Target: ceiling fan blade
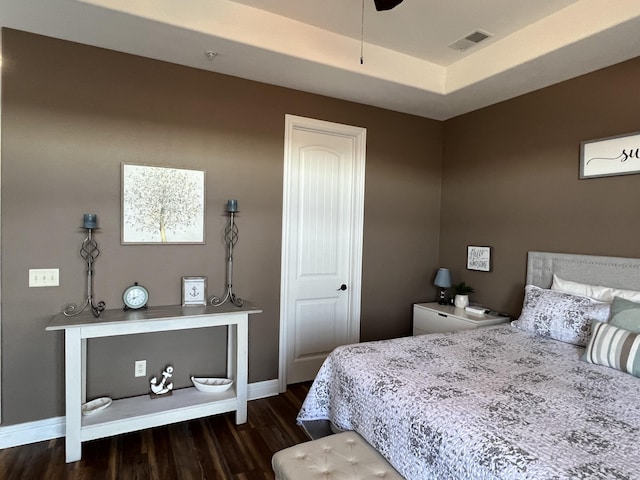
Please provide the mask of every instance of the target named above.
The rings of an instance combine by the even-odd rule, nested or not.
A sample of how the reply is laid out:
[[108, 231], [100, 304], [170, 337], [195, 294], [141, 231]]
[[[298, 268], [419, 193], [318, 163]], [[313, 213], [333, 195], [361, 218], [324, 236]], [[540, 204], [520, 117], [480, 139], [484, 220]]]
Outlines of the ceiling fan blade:
[[404, 0], [374, 0], [375, 6], [377, 11], [389, 10], [395, 7], [400, 4]]

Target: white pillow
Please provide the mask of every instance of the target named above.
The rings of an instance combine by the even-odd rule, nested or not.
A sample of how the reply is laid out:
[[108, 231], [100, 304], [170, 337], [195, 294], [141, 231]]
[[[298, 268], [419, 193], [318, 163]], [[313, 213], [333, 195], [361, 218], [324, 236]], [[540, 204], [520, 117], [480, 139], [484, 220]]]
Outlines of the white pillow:
[[636, 291], [618, 289], [611, 287], [592, 285], [580, 283], [562, 279], [553, 273], [553, 283], [550, 289], [571, 294], [586, 296], [601, 301], [611, 303], [614, 297], [618, 297], [635, 302], [640, 302], [640, 292]]

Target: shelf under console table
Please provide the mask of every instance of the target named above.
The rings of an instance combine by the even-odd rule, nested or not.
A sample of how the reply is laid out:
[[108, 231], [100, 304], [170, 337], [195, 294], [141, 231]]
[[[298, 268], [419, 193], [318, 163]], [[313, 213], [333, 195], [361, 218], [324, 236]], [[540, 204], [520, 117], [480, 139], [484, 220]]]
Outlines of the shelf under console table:
[[[263, 312], [246, 301], [241, 308], [231, 304], [219, 306], [161, 306], [140, 310], [104, 310], [97, 319], [88, 311], [72, 318], [61, 314], [56, 315], [46, 329], [50, 331], [65, 330], [65, 380], [66, 462], [73, 462], [81, 459], [82, 453], [81, 442], [153, 427], [232, 411], [236, 411], [236, 425], [247, 422], [248, 343], [248, 315]], [[170, 397], [152, 400], [148, 394], [116, 400], [105, 410], [89, 416], [82, 416], [81, 407], [86, 401], [86, 371], [87, 339], [136, 334], [161, 332], [220, 326], [228, 326], [227, 363], [227, 377], [234, 380], [233, 387], [222, 393], [203, 393], [193, 387], [174, 390]]]

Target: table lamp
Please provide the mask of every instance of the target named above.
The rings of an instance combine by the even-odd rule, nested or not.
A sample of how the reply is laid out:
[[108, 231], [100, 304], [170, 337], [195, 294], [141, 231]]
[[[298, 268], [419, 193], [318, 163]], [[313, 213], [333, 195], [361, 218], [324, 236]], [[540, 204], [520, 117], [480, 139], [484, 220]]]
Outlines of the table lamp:
[[434, 281], [434, 285], [440, 288], [439, 304], [443, 305], [447, 304], [445, 297], [445, 289], [452, 287], [451, 275], [449, 269], [443, 268], [439, 268]]

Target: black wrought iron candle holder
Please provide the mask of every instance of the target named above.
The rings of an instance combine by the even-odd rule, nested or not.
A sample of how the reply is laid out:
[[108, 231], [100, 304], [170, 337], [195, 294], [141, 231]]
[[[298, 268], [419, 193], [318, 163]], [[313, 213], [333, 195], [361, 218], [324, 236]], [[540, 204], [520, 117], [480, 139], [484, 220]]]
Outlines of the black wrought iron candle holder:
[[234, 221], [234, 217], [238, 210], [237, 200], [228, 200], [227, 207], [227, 211], [229, 214], [229, 222], [225, 230], [225, 241], [227, 249], [226, 282], [226, 291], [223, 297], [214, 296], [209, 299], [209, 303], [213, 306], [220, 306], [229, 301], [240, 308], [244, 304], [243, 300], [235, 295], [232, 290], [233, 286], [233, 249], [238, 240], [238, 228]]
[[88, 307], [90, 308], [94, 317], [99, 317], [106, 305], [103, 300], [95, 304], [93, 294], [93, 278], [94, 274], [93, 265], [96, 259], [101, 254], [97, 243], [93, 237], [92, 233], [97, 227], [97, 216], [94, 214], [85, 214], [83, 227], [87, 229], [88, 234], [81, 246], [80, 254], [87, 264], [87, 298], [81, 309], [74, 303], [67, 304], [62, 311], [64, 315], [70, 317], [80, 314]]

